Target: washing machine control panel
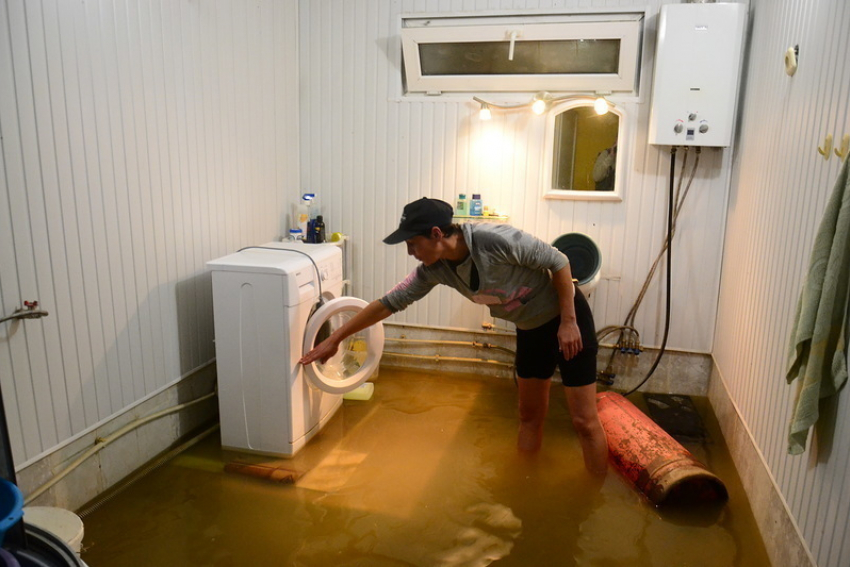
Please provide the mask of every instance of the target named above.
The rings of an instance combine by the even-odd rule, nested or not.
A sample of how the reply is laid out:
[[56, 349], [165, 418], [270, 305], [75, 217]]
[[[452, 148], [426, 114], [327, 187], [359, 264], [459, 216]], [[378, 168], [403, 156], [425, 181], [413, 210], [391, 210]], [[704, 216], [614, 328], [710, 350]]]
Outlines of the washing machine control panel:
[[342, 268], [341, 264], [338, 260], [336, 261], [319, 262], [319, 272], [322, 282], [334, 282], [342, 280]]

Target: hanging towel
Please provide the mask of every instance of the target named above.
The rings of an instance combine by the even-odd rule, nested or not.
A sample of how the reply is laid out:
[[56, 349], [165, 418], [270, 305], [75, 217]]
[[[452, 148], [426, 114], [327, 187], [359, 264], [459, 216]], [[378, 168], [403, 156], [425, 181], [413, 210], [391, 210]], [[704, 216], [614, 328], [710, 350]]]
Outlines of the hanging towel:
[[799, 380], [797, 396], [790, 425], [788, 453], [800, 454], [804, 451], [809, 429], [817, 422], [819, 400], [836, 394], [846, 381], [848, 376], [846, 351], [848, 308], [848, 294], [850, 290], [850, 175], [848, 171], [850, 160], [845, 160], [829, 201], [816, 236], [808, 271], [799, 300], [791, 337], [790, 362], [786, 377], [788, 383]]

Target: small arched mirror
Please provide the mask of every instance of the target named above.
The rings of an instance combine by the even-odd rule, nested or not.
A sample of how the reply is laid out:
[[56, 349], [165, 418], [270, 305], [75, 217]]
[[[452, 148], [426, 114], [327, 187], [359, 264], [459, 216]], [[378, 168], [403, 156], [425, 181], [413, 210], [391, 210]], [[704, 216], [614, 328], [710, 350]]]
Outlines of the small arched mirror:
[[610, 108], [607, 113], [600, 115], [594, 109], [594, 98], [569, 100], [552, 108], [547, 118], [543, 174], [544, 197], [551, 198], [622, 201], [624, 160], [619, 149], [620, 141], [624, 139], [625, 117], [622, 110]]

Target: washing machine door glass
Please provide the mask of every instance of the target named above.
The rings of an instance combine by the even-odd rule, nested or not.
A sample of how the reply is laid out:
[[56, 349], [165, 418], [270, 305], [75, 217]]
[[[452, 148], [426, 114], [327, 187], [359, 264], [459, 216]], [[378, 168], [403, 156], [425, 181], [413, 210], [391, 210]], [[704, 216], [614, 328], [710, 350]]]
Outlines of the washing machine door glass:
[[[383, 324], [379, 323], [345, 339], [341, 344], [336, 354], [324, 363], [316, 362], [304, 366], [305, 374], [312, 385], [327, 393], [342, 394], [353, 390], [368, 379], [378, 367], [384, 344]], [[335, 330], [344, 324], [368, 305], [367, 301], [351, 297], [340, 297], [329, 301], [318, 308], [308, 321], [304, 339], [303, 352], [307, 352], [326, 338]]]

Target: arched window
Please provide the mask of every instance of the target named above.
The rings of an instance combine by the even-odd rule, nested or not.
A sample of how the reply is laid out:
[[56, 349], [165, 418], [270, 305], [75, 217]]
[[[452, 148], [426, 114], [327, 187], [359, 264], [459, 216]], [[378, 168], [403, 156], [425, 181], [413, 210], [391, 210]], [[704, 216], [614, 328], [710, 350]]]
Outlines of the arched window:
[[545, 131], [546, 137], [544, 148], [543, 181], [544, 196], [548, 198], [576, 199], [622, 201], [626, 161], [621, 146], [626, 139], [626, 114], [622, 106], [610, 107], [605, 114], [599, 115], [594, 108], [594, 98], [571, 100], [553, 107], [549, 112]]

